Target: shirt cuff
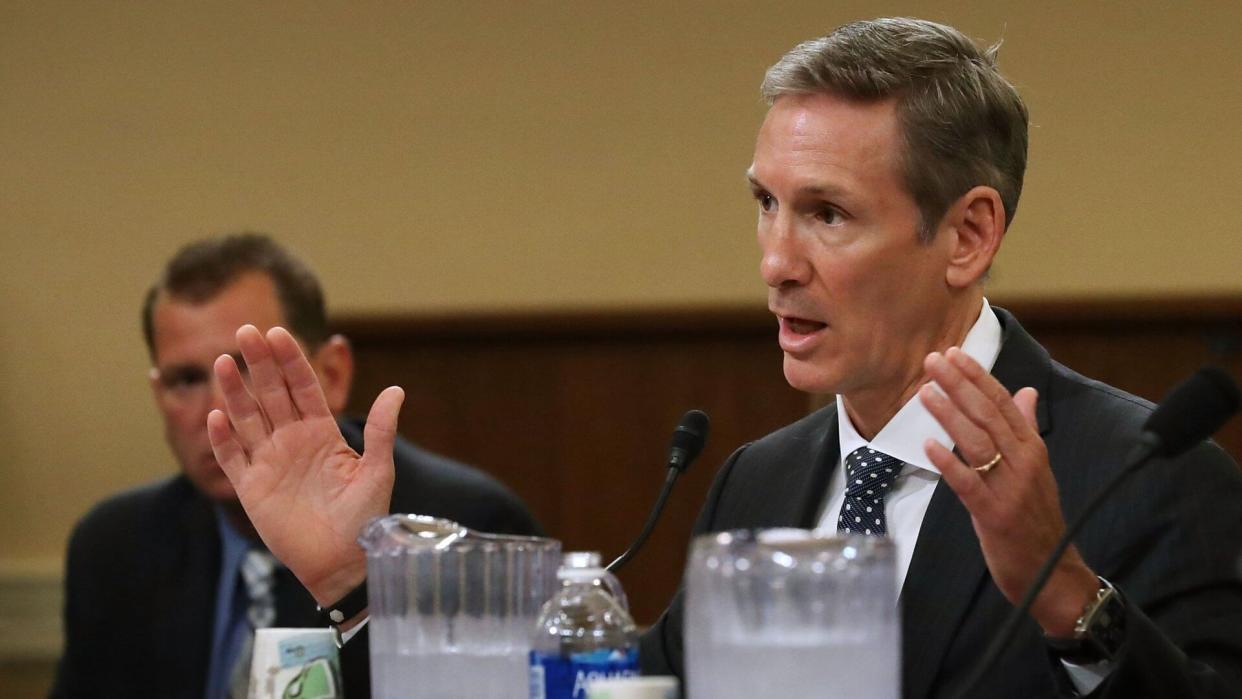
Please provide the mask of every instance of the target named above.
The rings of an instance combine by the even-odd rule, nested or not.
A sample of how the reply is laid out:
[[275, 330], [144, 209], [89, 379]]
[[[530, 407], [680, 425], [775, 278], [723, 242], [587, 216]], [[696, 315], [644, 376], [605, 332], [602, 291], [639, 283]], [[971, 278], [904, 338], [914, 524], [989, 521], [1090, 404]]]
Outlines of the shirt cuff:
[[1109, 660], [1083, 665], [1074, 664], [1061, 659], [1061, 664], [1065, 669], [1074, 687], [1080, 695], [1087, 695], [1094, 691], [1108, 676], [1113, 668], [1113, 663]]
[[367, 615], [358, 623], [348, 630], [341, 633], [341, 641], [342, 645], [349, 642], [353, 638], [366, 626], [369, 621], [369, 615]]

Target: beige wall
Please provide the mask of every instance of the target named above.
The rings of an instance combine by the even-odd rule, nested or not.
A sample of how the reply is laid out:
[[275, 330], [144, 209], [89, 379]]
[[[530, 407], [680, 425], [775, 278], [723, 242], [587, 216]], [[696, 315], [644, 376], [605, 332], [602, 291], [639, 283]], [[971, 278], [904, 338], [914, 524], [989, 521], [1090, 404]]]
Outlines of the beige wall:
[[995, 295], [1035, 296], [1241, 292], [1238, 194], [1242, 157], [1234, 123], [1242, 105], [1242, 66], [1235, 37], [1242, 11], [1236, 3], [1110, 3], [675, 2], [57, 3], [5, 0], [0, 9], [0, 573], [56, 574], [67, 529], [90, 504], [112, 491], [172, 471], [146, 387], [136, 305], [162, 260], [187, 238], [248, 227], [278, 233], [322, 272], [336, 313], [762, 302], [749, 198], [742, 177], [762, 110], [756, 88], [765, 67], [793, 44], [851, 18], [903, 12], [948, 21], [987, 41], [1005, 37], [1002, 64], [1027, 97], [1033, 113], [1032, 163], [1020, 215], [994, 273]]

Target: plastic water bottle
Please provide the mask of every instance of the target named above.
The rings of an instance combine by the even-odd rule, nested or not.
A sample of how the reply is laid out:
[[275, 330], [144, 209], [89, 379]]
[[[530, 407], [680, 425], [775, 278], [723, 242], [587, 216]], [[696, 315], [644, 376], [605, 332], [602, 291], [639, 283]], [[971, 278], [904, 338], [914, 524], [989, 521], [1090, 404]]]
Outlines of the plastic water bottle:
[[587, 683], [596, 678], [638, 676], [637, 629], [629, 612], [625, 597], [616, 578], [602, 567], [598, 552], [572, 552], [565, 554], [557, 575], [562, 587], [542, 608], [533, 641], [530, 662], [530, 699], [585, 699]]

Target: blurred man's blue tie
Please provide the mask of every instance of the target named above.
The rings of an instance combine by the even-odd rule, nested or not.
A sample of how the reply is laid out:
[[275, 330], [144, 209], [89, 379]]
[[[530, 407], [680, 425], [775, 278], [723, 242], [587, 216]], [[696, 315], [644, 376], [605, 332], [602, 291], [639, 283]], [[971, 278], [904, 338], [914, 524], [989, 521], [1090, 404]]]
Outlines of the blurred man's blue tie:
[[254, 629], [270, 627], [274, 621], [276, 612], [274, 589], [276, 559], [265, 550], [250, 550], [243, 560], [240, 570], [240, 574], [249, 599], [247, 611], [248, 632], [230, 676], [229, 699], [247, 699], [254, 642]]

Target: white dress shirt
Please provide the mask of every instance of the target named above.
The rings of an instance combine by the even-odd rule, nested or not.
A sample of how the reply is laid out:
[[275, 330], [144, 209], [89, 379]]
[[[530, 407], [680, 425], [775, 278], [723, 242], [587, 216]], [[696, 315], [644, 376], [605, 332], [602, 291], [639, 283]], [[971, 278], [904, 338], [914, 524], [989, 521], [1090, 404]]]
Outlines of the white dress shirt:
[[[835, 530], [839, 514], [845, 498], [845, 471], [842, 460], [857, 448], [865, 446], [903, 461], [904, 465], [885, 500], [888, 537], [895, 543], [898, 590], [903, 585], [926, 510], [940, 477], [939, 471], [925, 454], [923, 446], [926, 439], [933, 438], [951, 450], [955, 443], [916, 396], [908, 400], [869, 443], [859, 435], [845, 409], [842, 396], [836, 397], [840, 450], [837, 466], [830, 480], [824, 508], [820, 515], [818, 527]], [[961, 350], [990, 372], [1000, 351], [1001, 329], [998, 319], [985, 298], [980, 314], [961, 345]]]

